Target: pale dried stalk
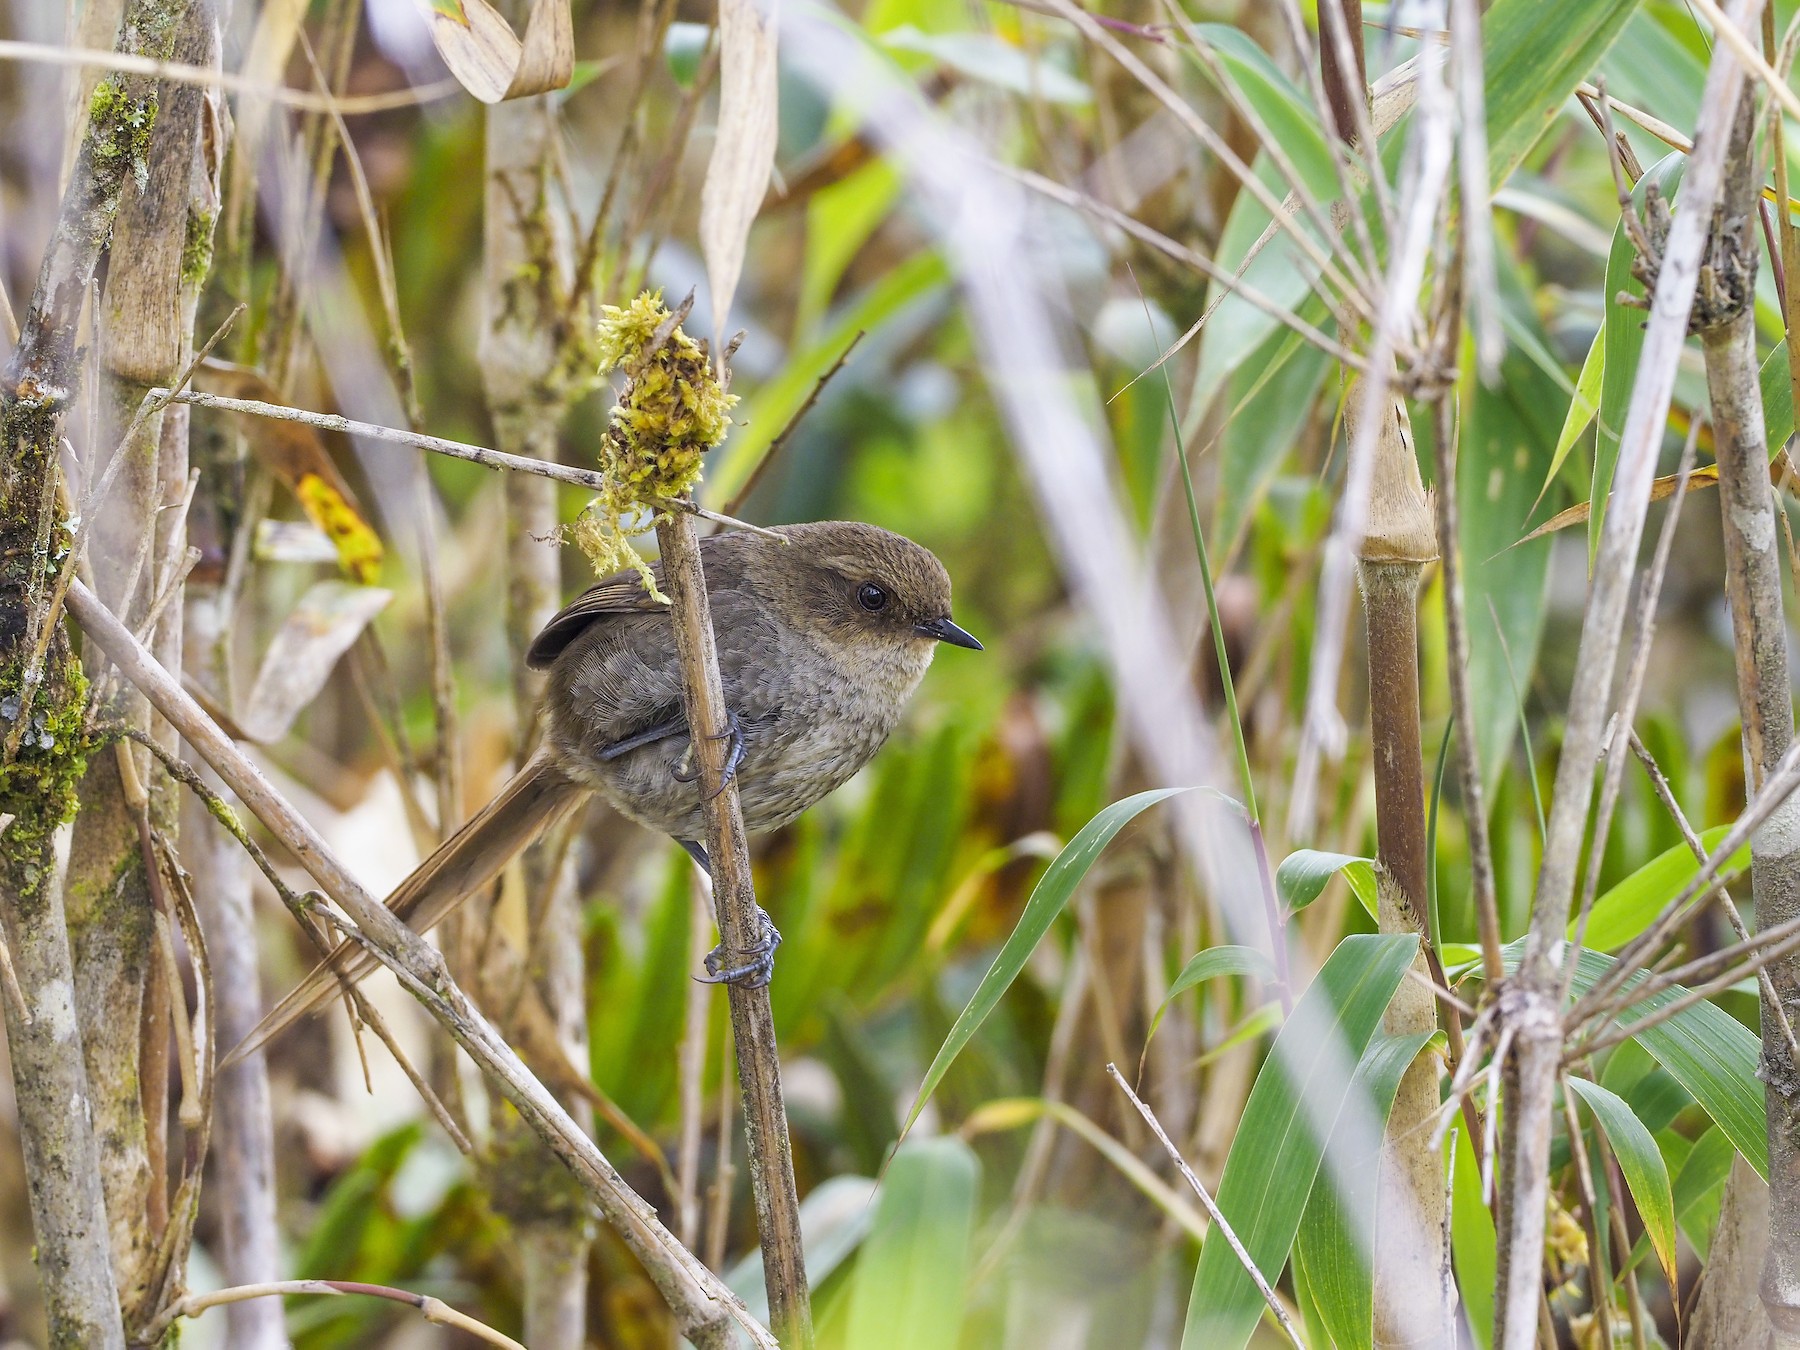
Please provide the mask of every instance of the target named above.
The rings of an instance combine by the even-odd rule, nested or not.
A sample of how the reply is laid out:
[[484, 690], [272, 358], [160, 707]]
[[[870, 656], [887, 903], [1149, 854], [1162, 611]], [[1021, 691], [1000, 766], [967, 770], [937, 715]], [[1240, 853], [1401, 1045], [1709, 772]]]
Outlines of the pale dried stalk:
[[[1793, 741], [1794, 723], [1776, 517], [1780, 505], [1770, 484], [1751, 293], [1758, 255], [1754, 224], [1761, 183], [1753, 99], [1748, 89], [1739, 98], [1721, 201], [1720, 245], [1727, 260], [1741, 266], [1746, 298], [1735, 314], [1702, 330], [1702, 337], [1719, 472], [1719, 492], [1743, 741], [1752, 792], [1758, 789]], [[1762, 1061], [1769, 1145], [1768, 1244], [1759, 1286], [1762, 1304], [1780, 1347], [1800, 1345], [1800, 1100], [1800, 1064], [1780, 1032], [1786, 1020], [1781, 1000], [1800, 993], [1800, 959], [1784, 958], [1765, 967]], [[1752, 837], [1752, 884], [1758, 928], [1768, 930], [1800, 915], [1800, 799], [1790, 797]], [[1737, 1322], [1738, 1315], [1707, 1307], [1706, 1320], [1720, 1334], [1740, 1335], [1714, 1320], [1715, 1311]], [[1726, 1203], [1746, 1204], [1735, 1187]]]
[[1147, 1103], [1142, 1101], [1114, 1064], [1108, 1063], [1107, 1072], [1140, 1115], [1203, 1205], [1216, 1231], [1222, 1236], [1256, 1285], [1277, 1322], [1293, 1345], [1300, 1347], [1302, 1343], [1281, 1301], [1212, 1198], [1172, 1141]]
[[[1722, 43], [1711, 60], [1683, 196], [1666, 244], [1621, 444], [1612, 497], [1595, 562], [1533, 916], [1517, 984], [1502, 992], [1502, 1012], [1514, 1035], [1515, 1059], [1508, 1067], [1503, 1153], [1505, 1206], [1500, 1237], [1496, 1343], [1500, 1350], [1526, 1350], [1536, 1333], [1551, 1115], [1556, 1069], [1561, 1056], [1561, 1020], [1555, 998], [1561, 982], [1561, 953], [1592, 790], [1593, 769], [1606, 723], [1613, 676], [1658, 448], [1668, 409], [1713, 203], [1718, 199], [1731, 122], [1745, 80], [1743, 67]], [[1736, 16], [1753, 21], [1761, 10], [1760, 0], [1737, 0]]]
[[526, 1350], [518, 1342], [436, 1298], [390, 1287], [348, 1281], [290, 1280], [235, 1286], [202, 1294], [189, 1295], [167, 1311], [147, 1332], [147, 1340], [155, 1344], [179, 1318], [194, 1318], [215, 1307], [232, 1307], [252, 1300], [300, 1295], [350, 1296], [361, 1295], [376, 1297], [414, 1307], [430, 1322], [459, 1330], [482, 1342], [509, 1350]]
[[[675, 515], [659, 521], [657, 528], [677, 650], [684, 676], [684, 708], [705, 808], [715, 907], [722, 943], [728, 953], [752, 951], [763, 937], [736, 785], [723, 777], [730, 738], [730, 711], [725, 705], [706, 584], [692, 519]], [[786, 1350], [808, 1350], [814, 1338], [788, 1127], [768, 988], [731, 984], [728, 989], [749, 1156], [772, 1325]]]
[[704, 1350], [724, 1345], [731, 1321], [743, 1328], [755, 1345], [776, 1350], [776, 1340], [749, 1315], [739, 1300], [663, 1228], [649, 1205], [631, 1191], [592, 1142], [517, 1057], [449, 977], [439, 956], [361, 885], [308, 823], [236, 746], [82, 583], [77, 582], [70, 590], [69, 611], [90, 638], [146, 696], [355, 923], [358, 939], [374, 952], [453, 1037], [576, 1176], [601, 1213], [642, 1263], [669, 1303], [684, 1333]]
[[221, 88], [234, 93], [250, 94], [273, 103], [308, 111], [324, 111], [333, 106], [344, 115], [363, 115], [406, 108], [455, 96], [462, 88], [455, 80], [440, 80], [427, 85], [359, 96], [344, 96], [329, 102], [317, 94], [178, 61], [164, 61], [128, 53], [50, 45], [24, 41], [0, 40], [0, 60], [14, 60], [109, 71], [151, 77], [164, 82]]

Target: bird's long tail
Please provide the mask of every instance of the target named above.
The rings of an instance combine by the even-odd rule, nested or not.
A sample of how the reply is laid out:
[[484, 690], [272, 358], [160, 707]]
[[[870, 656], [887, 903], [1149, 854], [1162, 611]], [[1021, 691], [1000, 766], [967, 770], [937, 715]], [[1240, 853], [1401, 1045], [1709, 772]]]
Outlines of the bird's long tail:
[[[385, 903], [419, 933], [428, 932], [470, 895], [495, 878], [517, 854], [554, 822], [589, 797], [589, 789], [567, 778], [541, 750], [508, 782], [492, 801], [415, 869]], [[377, 960], [348, 940], [340, 944], [297, 988], [281, 1000], [221, 1063], [223, 1069], [264, 1046], [279, 1033], [332, 998], [342, 978], [357, 982], [377, 967]]]

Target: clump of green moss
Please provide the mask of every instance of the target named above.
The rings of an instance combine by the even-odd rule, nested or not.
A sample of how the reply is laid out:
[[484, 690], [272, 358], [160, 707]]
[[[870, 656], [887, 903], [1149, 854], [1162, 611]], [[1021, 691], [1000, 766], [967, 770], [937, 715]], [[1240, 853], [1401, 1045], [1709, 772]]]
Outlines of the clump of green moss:
[[149, 86], [150, 93], [140, 98], [129, 93], [117, 75], [107, 77], [98, 82], [90, 99], [88, 136], [95, 156], [103, 167], [123, 163], [129, 166], [141, 190], [146, 185], [151, 135], [159, 108], [154, 85]]
[[632, 548], [625, 522], [648, 508], [655, 514], [658, 503], [684, 496], [699, 479], [704, 453], [724, 440], [737, 397], [726, 392], [705, 347], [676, 325], [659, 344], [656, 334], [670, 317], [659, 292], [643, 292], [628, 307], [604, 306], [594, 347], [601, 375], [622, 368], [627, 379], [602, 441], [601, 465], [608, 487], [590, 502], [568, 532], [602, 575], [635, 568], [654, 597], [663, 599], [643, 559]]
[[216, 212], [208, 210], [190, 210], [187, 214], [180, 273], [183, 288], [196, 289], [203, 284], [211, 268], [214, 252], [214, 233]]
[[[63, 678], [41, 685], [30, 709], [24, 713], [28, 720], [15, 759], [0, 771], [0, 814], [15, 817], [0, 836], [0, 851], [13, 863], [25, 897], [34, 894], [42, 880], [40, 868], [49, 851], [51, 834], [75, 814], [78, 787], [86, 768], [88, 745], [83, 731], [87, 683], [77, 663], [69, 660]], [[22, 710], [16, 667], [0, 685], [8, 691], [0, 697], [0, 740], [9, 735]]]

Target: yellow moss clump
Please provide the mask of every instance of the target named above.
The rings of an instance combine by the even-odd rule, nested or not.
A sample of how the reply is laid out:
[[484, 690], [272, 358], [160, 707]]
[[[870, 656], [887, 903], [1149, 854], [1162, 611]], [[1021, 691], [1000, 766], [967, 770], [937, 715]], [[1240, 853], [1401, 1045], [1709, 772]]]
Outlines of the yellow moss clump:
[[645, 562], [631, 545], [625, 522], [648, 507], [654, 520], [658, 502], [685, 496], [700, 477], [703, 453], [721, 443], [730, 427], [729, 410], [738, 401], [720, 383], [706, 347], [676, 326], [661, 343], [653, 346], [657, 331], [671, 317], [659, 292], [646, 291], [625, 307], [604, 306], [595, 342], [601, 374], [622, 368], [627, 379], [602, 441], [601, 465], [608, 487], [591, 501], [566, 532], [602, 575], [635, 568], [654, 597], [663, 600]]

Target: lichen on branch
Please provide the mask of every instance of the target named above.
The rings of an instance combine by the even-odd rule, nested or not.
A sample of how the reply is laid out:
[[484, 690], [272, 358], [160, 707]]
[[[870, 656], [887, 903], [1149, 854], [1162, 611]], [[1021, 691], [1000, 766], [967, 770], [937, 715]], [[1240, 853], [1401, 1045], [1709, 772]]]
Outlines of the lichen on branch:
[[[620, 368], [626, 379], [603, 438], [600, 459], [609, 486], [590, 501], [566, 532], [603, 576], [630, 568], [637, 571], [653, 597], [666, 603], [646, 564], [630, 543], [630, 534], [654, 521], [663, 502], [685, 496], [700, 478], [703, 454], [721, 443], [730, 428], [729, 414], [738, 397], [728, 393], [712, 362], [706, 343], [689, 337], [663, 303], [661, 292], [642, 292], [627, 306], [604, 306], [595, 344], [601, 375]], [[652, 517], [629, 530], [626, 523], [648, 509]]]

